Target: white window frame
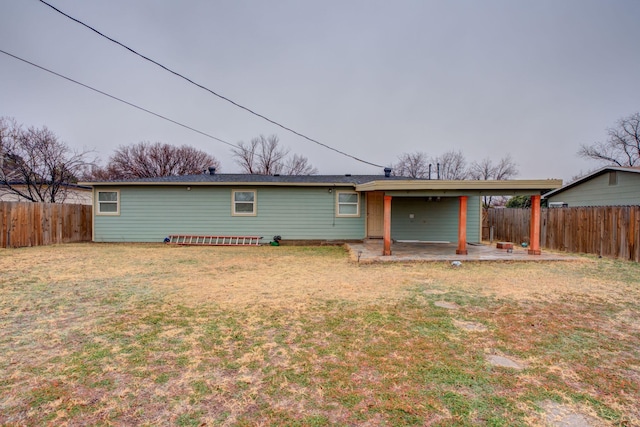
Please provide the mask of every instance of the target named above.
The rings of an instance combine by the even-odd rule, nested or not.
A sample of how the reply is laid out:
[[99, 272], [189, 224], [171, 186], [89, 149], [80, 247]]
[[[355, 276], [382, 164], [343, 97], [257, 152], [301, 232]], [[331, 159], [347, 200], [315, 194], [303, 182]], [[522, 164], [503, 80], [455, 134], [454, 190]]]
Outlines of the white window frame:
[[[102, 190], [96, 190], [95, 207], [96, 211], [96, 215], [105, 216], [116, 216], [120, 215], [120, 190], [115, 189], [111, 189], [107, 190], [106, 189]], [[100, 193], [116, 193], [116, 201], [100, 201]], [[101, 203], [116, 204], [116, 212], [107, 211], [109, 212], [104, 212], [100, 209], [101, 207]]]
[[[336, 217], [360, 217], [360, 208], [361, 200], [360, 193], [353, 191], [336, 191]], [[356, 213], [352, 214], [351, 213], [347, 214], [340, 214], [340, 205], [353, 205], [353, 203], [340, 202], [340, 194], [355, 194], [357, 197], [357, 202], [355, 203], [356, 207]]]
[[[257, 216], [257, 190], [253, 189], [236, 189], [232, 191], [231, 198], [232, 216]], [[235, 199], [235, 193], [253, 193], [253, 202], [249, 202], [243, 201], [237, 202]], [[252, 212], [236, 212], [236, 203], [253, 203], [253, 208]]]

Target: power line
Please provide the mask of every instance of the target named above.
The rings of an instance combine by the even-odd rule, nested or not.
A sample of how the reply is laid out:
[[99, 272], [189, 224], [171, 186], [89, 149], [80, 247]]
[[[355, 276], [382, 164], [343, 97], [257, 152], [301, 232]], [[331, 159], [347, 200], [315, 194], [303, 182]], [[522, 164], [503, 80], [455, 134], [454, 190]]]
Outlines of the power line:
[[296, 135], [316, 144], [362, 163], [382, 168], [383, 166], [364, 160], [330, 146], [317, 140], [307, 136], [263, 115], [228, 98], [204, 86], [150, 58], [142, 54], [122, 43], [106, 35], [89, 25], [67, 14], [44, 0], [37, 0], [39, 1], [62, 15], [94, 32], [104, 38], [118, 45], [143, 59], [188, 82], [235, 106], [248, 112], [264, 120]]
[[[234, 144], [192, 127], [150, 110], [118, 97], [66, 76], [5, 51], [0, 48], [0, 53], [1, 53], [51, 74], [105, 96], [122, 103], [182, 127], [204, 136], [212, 139], [239, 150], [241, 152], [246, 152], [247, 148]], [[268, 157], [254, 151], [250, 154], [269, 161]], [[279, 161], [273, 161], [273, 163], [286, 168], [287, 167], [286, 163]]]
[[0, 49], [0, 52], [15, 59], [23, 62], [49, 73], [66, 80], [81, 86], [105, 96], [157, 117], [170, 122], [199, 134], [215, 140], [232, 147], [242, 150], [239, 146], [184, 124], [160, 114], [120, 98], [98, 89], [56, 72], [22, 58]]

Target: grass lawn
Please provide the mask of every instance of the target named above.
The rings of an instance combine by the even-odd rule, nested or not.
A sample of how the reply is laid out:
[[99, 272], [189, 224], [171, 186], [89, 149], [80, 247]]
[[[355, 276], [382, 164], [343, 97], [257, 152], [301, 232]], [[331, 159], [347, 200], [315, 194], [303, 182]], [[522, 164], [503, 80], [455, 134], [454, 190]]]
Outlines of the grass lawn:
[[[447, 263], [359, 265], [349, 260], [344, 249], [337, 247], [181, 247], [160, 245], [74, 244], [0, 251], [0, 425], [237, 425], [241, 426], [406, 425], [553, 425], [548, 407], [562, 408], [585, 418], [592, 425], [640, 425], [640, 264], [592, 258], [567, 263], [466, 263], [455, 269]], [[520, 365], [520, 369], [492, 365], [487, 358], [501, 355]]]

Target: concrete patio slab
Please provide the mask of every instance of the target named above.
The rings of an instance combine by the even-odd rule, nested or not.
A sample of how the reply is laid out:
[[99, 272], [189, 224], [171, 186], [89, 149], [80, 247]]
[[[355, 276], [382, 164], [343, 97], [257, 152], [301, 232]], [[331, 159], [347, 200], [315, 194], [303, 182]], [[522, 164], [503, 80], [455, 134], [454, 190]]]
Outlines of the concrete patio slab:
[[361, 262], [396, 262], [415, 261], [426, 262], [447, 261], [451, 262], [456, 261], [467, 262], [490, 261], [578, 261], [583, 258], [566, 254], [542, 251], [542, 255], [529, 255], [526, 249], [515, 245], [512, 251], [496, 248], [496, 243], [490, 244], [467, 244], [468, 255], [456, 255], [457, 245], [452, 243], [395, 242], [391, 245], [392, 255], [388, 256], [382, 256], [383, 246], [382, 240], [366, 240], [362, 243], [350, 243], [346, 245], [353, 260]]

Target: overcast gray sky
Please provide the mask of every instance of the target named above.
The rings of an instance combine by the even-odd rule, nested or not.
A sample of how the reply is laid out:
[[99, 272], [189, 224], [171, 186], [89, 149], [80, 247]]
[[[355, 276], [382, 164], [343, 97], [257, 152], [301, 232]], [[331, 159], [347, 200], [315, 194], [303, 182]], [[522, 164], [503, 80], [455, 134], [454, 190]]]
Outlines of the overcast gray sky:
[[[606, 139], [606, 128], [640, 109], [640, 0], [332, 1], [209, 1], [114, 0], [106, 1], [48, 0], [55, 6], [125, 44], [229, 98], [324, 143], [382, 166], [394, 162], [401, 153], [421, 151], [435, 156], [451, 149], [463, 151], [469, 161], [511, 154], [519, 166], [520, 178], [568, 178], [597, 166], [576, 156], [580, 144]], [[278, 134], [283, 145], [304, 156], [323, 174], [375, 174], [383, 171], [329, 151], [257, 118], [156, 67], [68, 19], [36, 0], [0, 0], [0, 48], [16, 55], [232, 143], [247, 141], [260, 134]], [[116, 147], [144, 140], [193, 145], [220, 159], [223, 172], [238, 172], [228, 146], [147, 114], [0, 54], [0, 116], [11, 116], [24, 125], [47, 126], [72, 147], [94, 149], [104, 162]]]

